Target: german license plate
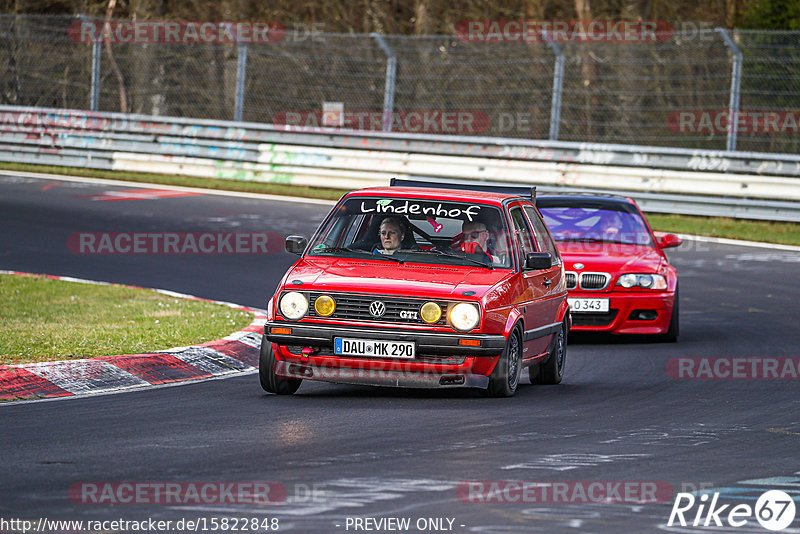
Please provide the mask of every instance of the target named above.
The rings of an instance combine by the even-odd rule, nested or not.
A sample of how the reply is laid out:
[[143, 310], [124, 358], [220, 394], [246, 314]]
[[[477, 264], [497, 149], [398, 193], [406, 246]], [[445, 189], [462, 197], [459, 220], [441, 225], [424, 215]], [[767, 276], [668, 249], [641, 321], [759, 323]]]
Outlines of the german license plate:
[[415, 354], [415, 345], [413, 342], [395, 341], [386, 341], [366, 339], [348, 338], [334, 338], [334, 354], [338, 355], [389, 358], [414, 358]]
[[605, 298], [567, 298], [572, 312], [577, 313], [605, 313], [609, 311], [609, 299]]

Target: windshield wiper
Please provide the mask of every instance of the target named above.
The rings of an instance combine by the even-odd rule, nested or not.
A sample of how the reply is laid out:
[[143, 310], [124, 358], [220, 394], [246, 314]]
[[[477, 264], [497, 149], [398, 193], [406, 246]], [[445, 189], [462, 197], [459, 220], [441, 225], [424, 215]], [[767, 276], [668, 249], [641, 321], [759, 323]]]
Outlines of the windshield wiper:
[[566, 239], [556, 240], [558, 242], [575, 242], [598, 243], [602, 243], [625, 244], [636, 244], [633, 243], [615, 240], [610, 239], [590, 238], [570, 238]]
[[561, 242], [583, 242], [596, 243], [609, 242], [603, 239], [597, 238], [584, 237], [582, 238], [574, 238], [560, 239], [556, 241]]
[[424, 250], [416, 250], [412, 253], [428, 253], [455, 258], [460, 260], [464, 260], [483, 267], [493, 270], [493, 266], [489, 263], [482, 262], [468, 257], [450, 253], [445, 252], [438, 249], [428, 249]]
[[398, 258], [392, 257], [391, 255], [377, 254], [372, 253], [365, 250], [354, 249], [347, 247], [327, 247], [313, 251], [315, 253], [327, 253], [348, 252], [363, 255], [367, 255], [375, 259], [387, 259], [403, 265], [404, 261]]
[[401, 259], [393, 256], [393, 255], [382, 254], [382, 253], [377, 254], [371, 253], [367, 253], [369, 254], [375, 259], [385, 259], [394, 261], [400, 264], [404, 264], [404, 260]]
[[334, 252], [349, 252], [364, 253], [368, 253], [362, 250], [352, 249], [348, 247], [334, 247], [326, 246], [323, 248], [312, 251], [318, 253], [323, 252], [321, 253]]

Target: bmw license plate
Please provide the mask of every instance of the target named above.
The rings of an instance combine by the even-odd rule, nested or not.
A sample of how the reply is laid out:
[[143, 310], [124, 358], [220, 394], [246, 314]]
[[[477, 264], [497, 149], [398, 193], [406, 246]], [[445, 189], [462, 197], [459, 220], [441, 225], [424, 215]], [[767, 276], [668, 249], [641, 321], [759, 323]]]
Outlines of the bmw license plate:
[[386, 341], [366, 339], [346, 338], [334, 338], [334, 354], [338, 355], [375, 357], [384, 358], [414, 358], [415, 354], [415, 345], [413, 342], [395, 341]]
[[609, 299], [605, 298], [568, 298], [568, 302], [572, 312], [577, 313], [607, 313], [609, 310]]

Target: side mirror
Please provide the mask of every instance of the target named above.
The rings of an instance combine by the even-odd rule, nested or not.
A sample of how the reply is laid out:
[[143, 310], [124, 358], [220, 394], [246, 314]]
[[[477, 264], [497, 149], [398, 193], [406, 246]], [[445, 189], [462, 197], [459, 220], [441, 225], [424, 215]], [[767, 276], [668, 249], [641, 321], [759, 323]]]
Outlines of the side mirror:
[[658, 247], [662, 249], [680, 246], [682, 243], [682, 239], [677, 236], [673, 234], [664, 234], [659, 236]]
[[291, 235], [286, 237], [285, 244], [285, 250], [290, 253], [300, 255], [303, 253], [306, 248], [308, 243], [307, 239], [303, 236], [299, 235]]
[[548, 252], [533, 252], [528, 254], [527, 252], [525, 264], [526, 269], [537, 270], [549, 269], [553, 264], [553, 256]]

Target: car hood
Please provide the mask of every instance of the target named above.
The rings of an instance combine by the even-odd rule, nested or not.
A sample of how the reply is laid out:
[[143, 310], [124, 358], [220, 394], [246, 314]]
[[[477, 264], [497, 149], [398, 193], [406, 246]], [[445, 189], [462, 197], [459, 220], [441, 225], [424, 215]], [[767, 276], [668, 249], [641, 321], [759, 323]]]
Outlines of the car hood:
[[478, 267], [441, 265], [410, 263], [399, 264], [385, 260], [369, 261], [340, 258], [315, 258], [302, 258], [287, 275], [285, 285], [287, 289], [320, 291], [389, 294], [412, 297], [445, 298], [461, 297], [464, 292], [474, 291], [473, 298], [481, 298], [491, 287], [511, 275], [512, 271], [505, 269], [490, 269]]
[[[659, 272], [665, 259], [657, 248], [640, 245], [630, 245], [611, 243], [558, 242], [558, 247], [564, 261], [565, 270], [593, 271], [614, 273], [619, 272], [632, 272], [655, 273]], [[585, 267], [578, 269], [574, 267], [574, 263], [582, 263]]]

